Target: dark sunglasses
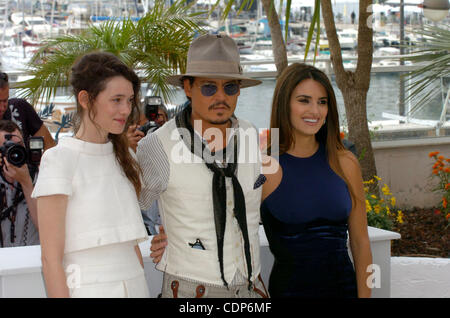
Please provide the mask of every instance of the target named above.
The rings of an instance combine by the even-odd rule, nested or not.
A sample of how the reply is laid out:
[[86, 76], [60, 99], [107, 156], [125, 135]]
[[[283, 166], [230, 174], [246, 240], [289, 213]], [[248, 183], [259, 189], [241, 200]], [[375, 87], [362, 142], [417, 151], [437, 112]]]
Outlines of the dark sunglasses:
[[[218, 89], [217, 85], [209, 83], [200, 86], [200, 88], [202, 95], [208, 97], [212, 96], [216, 93]], [[223, 88], [226, 95], [232, 96], [238, 93], [239, 89], [239, 84], [237, 83], [228, 83], [223, 86]]]
[[8, 75], [5, 73], [0, 73], [0, 79], [6, 82], [8, 82]]

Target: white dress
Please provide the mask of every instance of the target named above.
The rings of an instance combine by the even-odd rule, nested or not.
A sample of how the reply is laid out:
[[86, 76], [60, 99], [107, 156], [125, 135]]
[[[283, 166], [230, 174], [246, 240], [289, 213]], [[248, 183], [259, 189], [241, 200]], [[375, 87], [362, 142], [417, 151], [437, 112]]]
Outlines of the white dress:
[[68, 196], [66, 215], [66, 232], [63, 264], [66, 271], [67, 283], [72, 297], [150, 297], [143, 269], [135, 252], [135, 246], [148, 238], [133, 185], [126, 177], [115, 157], [112, 143], [100, 144], [91, 143], [70, 137], [65, 137], [59, 141], [58, 145], [46, 151], [42, 157], [39, 176], [32, 195], [35, 198], [48, 195], [63, 194]]

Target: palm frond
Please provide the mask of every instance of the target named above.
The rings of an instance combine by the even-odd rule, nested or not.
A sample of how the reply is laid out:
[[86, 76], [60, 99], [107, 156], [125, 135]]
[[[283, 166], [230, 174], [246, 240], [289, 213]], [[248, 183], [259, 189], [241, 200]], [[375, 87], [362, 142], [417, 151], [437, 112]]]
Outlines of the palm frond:
[[320, 36], [320, 0], [315, 0], [314, 12], [311, 20], [310, 27], [308, 32], [305, 50], [304, 60], [306, 60], [309, 50], [312, 39], [314, 35], [314, 29], [316, 29], [316, 37], [314, 55], [314, 64], [316, 58], [318, 46], [319, 46]]
[[410, 61], [414, 64], [418, 65], [422, 65], [420, 68], [402, 75], [402, 79], [406, 81], [405, 90], [409, 94], [404, 102], [412, 102], [411, 113], [416, 111], [426, 106], [428, 101], [441, 93], [441, 89], [438, 83], [441, 78], [450, 77], [450, 30], [444, 27], [432, 26], [425, 26], [423, 30], [417, 31], [416, 34], [422, 37], [426, 41], [419, 41], [414, 43], [415, 48], [412, 56], [405, 58], [405, 60]]
[[285, 43], [287, 43], [288, 37], [289, 24], [290, 16], [290, 12], [292, 1], [293, 0], [287, 0], [286, 8], [285, 19]]
[[55, 95], [58, 88], [68, 86], [71, 67], [80, 56], [90, 52], [99, 50], [109, 52], [119, 57], [122, 61], [142, 75], [144, 81], [150, 81], [152, 86], [165, 97], [169, 98], [171, 94], [165, 80], [167, 76], [179, 70], [184, 71], [186, 62], [187, 51], [194, 35], [205, 32], [199, 25], [199, 16], [203, 12], [187, 13], [191, 5], [186, 5], [186, 0], [177, 0], [172, 6], [167, 7], [164, 0], [156, 0], [153, 8], [136, 23], [129, 19], [121, 21], [109, 21], [97, 26], [91, 25], [81, 35], [66, 35], [53, 39], [48, 40], [33, 56], [28, 67], [30, 73], [33, 77], [28, 80], [18, 83], [19, 94], [24, 98], [31, 99], [34, 103], [41, 98], [48, 102]]

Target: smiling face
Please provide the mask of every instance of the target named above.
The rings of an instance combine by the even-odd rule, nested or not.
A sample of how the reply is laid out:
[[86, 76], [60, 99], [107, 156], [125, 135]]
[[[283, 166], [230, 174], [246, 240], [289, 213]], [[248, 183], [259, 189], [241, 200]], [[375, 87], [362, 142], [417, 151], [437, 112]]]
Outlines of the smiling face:
[[[191, 85], [188, 79], [184, 79], [184, 87], [186, 95], [192, 99], [192, 120], [200, 120], [211, 125], [222, 125], [227, 123], [234, 112], [237, 104], [238, 97], [240, 93], [239, 85], [236, 80], [222, 79], [196, 78]], [[215, 93], [210, 96], [205, 96], [205, 92], [213, 92], [215, 87], [216, 89]], [[235, 85], [238, 85], [236, 90]]]
[[296, 136], [314, 136], [320, 129], [324, 123], [328, 113], [328, 94], [324, 87], [318, 82], [312, 79], [305, 79], [299, 83], [293, 91], [290, 100], [290, 120]]
[[92, 117], [89, 116], [89, 108], [90, 106], [88, 93], [82, 90], [78, 95], [79, 102], [83, 108], [83, 113], [82, 120], [84, 127], [84, 132], [88, 133], [88, 139], [95, 139], [99, 137], [106, 140], [109, 133], [114, 134], [121, 134], [124, 130], [129, 114], [130, 116], [134, 95], [132, 83], [128, 80], [121, 76], [115, 76], [107, 80], [105, 87], [97, 96], [93, 102]]

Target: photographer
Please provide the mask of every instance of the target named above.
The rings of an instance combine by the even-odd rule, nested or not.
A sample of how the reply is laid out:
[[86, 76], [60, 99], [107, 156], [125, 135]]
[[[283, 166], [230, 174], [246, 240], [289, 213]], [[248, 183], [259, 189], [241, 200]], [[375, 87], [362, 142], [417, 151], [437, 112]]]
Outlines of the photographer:
[[0, 120], [0, 145], [1, 149], [0, 154], [0, 223], [1, 227], [0, 238], [0, 247], [11, 247], [33, 245], [39, 245], [36, 199], [30, 198], [34, 187], [33, 180], [36, 173], [31, 173], [27, 164], [24, 164], [19, 167], [14, 165], [6, 159], [7, 149], [7, 142], [17, 145], [24, 146], [23, 136], [18, 126], [14, 122], [7, 120]]
[[162, 101], [161, 97], [157, 96], [150, 96], [145, 98], [144, 105], [144, 110], [143, 114], [141, 113], [140, 125], [131, 125], [127, 132], [127, 137], [129, 142], [129, 146], [136, 152], [137, 143], [148, 133], [152, 133], [168, 121], [168, 117], [167, 110], [165, 106]]
[[[141, 125], [134, 125], [130, 126], [127, 132], [127, 137], [129, 142], [129, 146], [136, 152], [137, 143], [148, 133], [152, 133], [168, 121], [168, 115], [167, 110], [160, 97], [158, 96], [146, 97], [144, 104], [144, 115], [140, 122]], [[145, 226], [149, 235], [157, 234], [156, 229], [156, 225], [161, 224], [157, 200], [156, 200], [148, 210], [142, 210], [142, 215]]]
[[48, 129], [38, 115], [32, 105], [29, 104], [25, 99], [17, 98], [9, 98], [9, 89], [8, 74], [0, 72], [0, 120], [11, 120], [19, 126], [26, 143], [31, 136], [35, 137], [39, 136], [44, 138], [44, 146], [45, 150], [56, 145]]

